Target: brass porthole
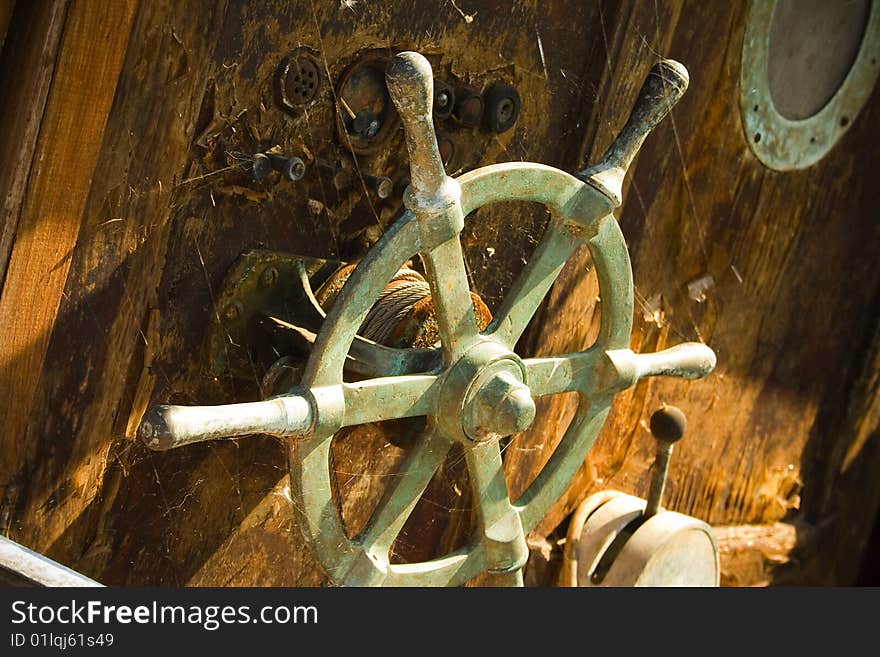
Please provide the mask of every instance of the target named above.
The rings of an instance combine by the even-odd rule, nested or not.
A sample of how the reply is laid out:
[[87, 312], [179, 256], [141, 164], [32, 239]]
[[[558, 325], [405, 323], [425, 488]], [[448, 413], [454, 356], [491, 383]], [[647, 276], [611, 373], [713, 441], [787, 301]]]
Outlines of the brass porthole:
[[829, 3], [819, 0], [753, 0], [743, 44], [740, 106], [746, 141], [760, 161], [773, 170], [786, 171], [809, 167], [826, 155], [849, 128], [870, 96], [880, 71], [880, 0], [856, 0], [846, 3]]

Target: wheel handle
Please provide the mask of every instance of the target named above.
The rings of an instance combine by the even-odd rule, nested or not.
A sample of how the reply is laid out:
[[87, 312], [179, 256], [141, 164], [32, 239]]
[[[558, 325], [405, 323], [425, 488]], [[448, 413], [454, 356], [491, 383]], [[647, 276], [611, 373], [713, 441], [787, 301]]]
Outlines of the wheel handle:
[[[549, 166], [519, 162], [488, 166], [453, 179], [445, 175], [431, 121], [433, 86], [430, 64], [418, 53], [400, 53], [392, 59], [387, 72], [388, 88], [404, 125], [413, 181], [403, 197], [407, 210], [362, 260], [343, 287], [316, 338], [299, 387], [262, 402], [206, 407], [157, 406], [147, 411], [138, 434], [152, 449], [166, 449], [204, 440], [261, 433], [290, 437], [291, 488], [298, 525], [317, 559], [335, 583], [351, 585], [455, 585], [485, 571], [501, 574], [508, 584], [522, 585], [521, 569], [529, 554], [524, 538], [561, 495], [586, 456], [606, 419], [614, 394], [648, 375], [669, 375], [692, 379], [707, 375], [715, 367], [715, 354], [704, 344], [688, 343], [653, 354], [636, 354], [629, 349], [633, 309], [632, 273], [625, 242], [612, 212], [619, 204], [620, 181], [647, 133], [664, 116], [686, 87], [687, 75], [680, 63], [662, 62], [650, 73], [629, 122], [601, 162], [575, 177]], [[347, 383], [342, 378], [347, 353], [367, 312], [400, 265], [420, 253], [432, 291], [444, 361], [439, 370]], [[552, 219], [538, 247], [483, 333], [476, 328], [459, 236], [467, 214], [484, 205], [511, 200], [541, 202], [552, 210]], [[330, 469], [331, 438], [342, 427], [422, 414], [429, 417], [426, 433], [415, 442], [365, 528], [357, 537], [347, 537], [334, 501]], [[464, 445], [479, 525], [469, 544], [453, 553], [419, 564], [390, 564], [390, 549], [399, 531], [454, 442]], [[592, 255], [603, 302], [601, 324], [596, 344], [583, 352], [556, 357], [520, 359], [512, 349], [570, 255], [583, 243]], [[498, 439], [532, 424], [535, 397], [577, 391], [580, 401], [576, 415], [544, 469], [517, 500], [509, 500]]]

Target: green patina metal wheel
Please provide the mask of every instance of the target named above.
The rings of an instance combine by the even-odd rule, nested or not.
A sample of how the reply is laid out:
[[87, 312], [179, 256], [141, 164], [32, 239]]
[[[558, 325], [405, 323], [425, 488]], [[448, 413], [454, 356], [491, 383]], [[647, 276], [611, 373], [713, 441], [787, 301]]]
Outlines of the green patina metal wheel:
[[[346, 284], [321, 330], [301, 385], [342, 402], [344, 425], [417, 415], [429, 415], [428, 429], [412, 448], [365, 529], [355, 539], [347, 539], [333, 500], [329, 458], [334, 425], [290, 445], [295, 500], [306, 536], [333, 580], [342, 584], [429, 585], [456, 585], [493, 566], [496, 571], [519, 570], [528, 554], [523, 535], [535, 526], [562, 492], [585, 457], [607, 415], [614, 392], [630, 383], [621, 379], [608, 352], [628, 349], [634, 303], [629, 260], [623, 238], [605, 200], [594, 212], [580, 202], [597, 192], [571, 175], [540, 164], [518, 163], [485, 167], [460, 177], [462, 215], [495, 201], [536, 201], [546, 204], [554, 213], [546, 235], [487, 330], [480, 335], [467, 312], [460, 326], [445, 322], [441, 340], [451, 356], [441, 372], [390, 377], [351, 385], [342, 383], [343, 366], [349, 347], [364, 316], [398, 267], [420, 251], [426, 262], [433, 295], [451, 305], [469, 292], [457, 236], [429, 251], [422, 248], [417, 217], [410, 211], [377, 243]], [[471, 436], [460, 426], [468, 391], [486, 370], [509, 372], [535, 397], [576, 390], [581, 401], [575, 418], [548, 465], [517, 501], [508, 501], [498, 440], [501, 434]], [[483, 534], [468, 546], [442, 558], [418, 564], [389, 564], [389, 549], [419, 497], [455, 442], [463, 442]], [[570, 254], [584, 242], [589, 248], [597, 271], [603, 302], [601, 330], [596, 344], [589, 351], [556, 358], [518, 359], [512, 349]], [[491, 565], [486, 540], [504, 554]], [[456, 403], [459, 412], [440, 417]], [[369, 389], [369, 399], [352, 393]]]
[[[393, 58], [387, 73], [388, 86], [406, 132], [412, 183], [405, 196], [406, 211], [359, 264], [339, 294], [316, 339], [299, 387], [263, 402], [215, 407], [154, 407], [143, 419], [140, 436], [151, 448], [165, 449], [200, 440], [258, 432], [290, 437], [291, 489], [299, 525], [314, 554], [336, 585], [435, 586], [461, 584], [484, 571], [507, 575], [508, 584], [522, 585], [521, 570], [529, 556], [525, 537], [563, 492], [595, 440], [607, 416], [614, 394], [645, 376], [661, 374], [697, 378], [713, 370], [716, 357], [706, 345], [689, 343], [655, 354], [636, 354], [629, 350], [633, 311], [633, 282], [627, 247], [612, 212], [620, 202], [620, 181], [645, 136], [684, 91], [686, 73], [680, 65], [664, 61], [652, 71], [628, 124], [601, 163], [575, 176], [538, 163], [510, 163], [484, 167], [452, 180], [444, 173], [431, 120], [432, 82], [430, 64], [418, 53], [402, 53]], [[358, 329], [384, 287], [401, 265], [418, 253], [422, 257], [431, 288], [440, 336], [442, 366], [426, 373], [392, 367], [394, 375], [354, 382], [343, 381], [343, 370]], [[485, 331], [477, 330], [459, 235], [469, 212], [499, 201], [534, 201], [548, 206], [552, 216], [543, 239]], [[333, 497], [330, 451], [333, 437], [341, 427], [413, 416], [428, 416], [427, 429], [411, 448], [362, 533], [348, 538]], [[390, 564], [389, 550], [419, 498], [455, 442], [464, 446], [479, 525], [467, 546], [429, 562]], [[602, 322], [596, 343], [586, 351], [555, 357], [522, 359], [512, 350], [568, 258], [581, 244], [589, 248], [598, 278], [602, 302]], [[535, 397], [575, 391], [580, 399], [577, 413], [548, 463], [519, 499], [510, 501], [505, 481], [499, 439], [529, 428], [535, 416]]]

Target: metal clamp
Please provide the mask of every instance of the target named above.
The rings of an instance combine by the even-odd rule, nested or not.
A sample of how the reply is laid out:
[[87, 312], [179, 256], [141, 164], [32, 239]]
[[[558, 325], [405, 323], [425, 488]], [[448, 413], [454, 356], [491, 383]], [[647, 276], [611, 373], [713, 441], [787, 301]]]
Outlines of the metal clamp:
[[[688, 78], [680, 64], [663, 62], [652, 71], [628, 124], [601, 164], [576, 177], [546, 165], [518, 162], [488, 166], [453, 179], [446, 175], [438, 150], [432, 121], [433, 79], [429, 62], [416, 52], [395, 55], [387, 70], [388, 86], [406, 132], [412, 183], [405, 194], [406, 211], [367, 254], [345, 284], [319, 331], [299, 386], [287, 393], [261, 402], [209, 407], [157, 406], [148, 411], [140, 427], [140, 437], [153, 449], [167, 449], [197, 441], [259, 433], [290, 437], [291, 488], [299, 526], [319, 562], [334, 582], [341, 585], [432, 586], [461, 584], [483, 571], [506, 573], [509, 584], [522, 585], [521, 569], [528, 556], [525, 537], [564, 491], [602, 427], [615, 394], [645, 376], [665, 374], [697, 379], [714, 369], [716, 355], [704, 344], [686, 344], [657, 354], [639, 355], [629, 350], [633, 311], [632, 273], [624, 239], [612, 212], [620, 203], [619, 183], [641, 142], [682, 93]], [[359, 327], [385, 285], [402, 264], [420, 253], [433, 295], [442, 348], [442, 363], [430, 371], [407, 371], [350, 383], [343, 380], [343, 368]], [[485, 331], [476, 328], [459, 235], [466, 215], [479, 207], [501, 201], [528, 201], [546, 204], [554, 213], [543, 239]], [[413, 446], [364, 530], [351, 540], [346, 535], [333, 500], [329, 453], [334, 433], [341, 427], [418, 415], [429, 416], [426, 432]], [[432, 477], [455, 442], [464, 443], [479, 525], [468, 546], [424, 563], [391, 564], [389, 548]], [[601, 329], [596, 344], [585, 352], [554, 357], [522, 359], [513, 352], [514, 346], [570, 255], [583, 243], [592, 252], [603, 301]], [[581, 401], [575, 418], [543, 471], [516, 501], [508, 498], [498, 438], [528, 428], [534, 417], [535, 397], [577, 391]]]

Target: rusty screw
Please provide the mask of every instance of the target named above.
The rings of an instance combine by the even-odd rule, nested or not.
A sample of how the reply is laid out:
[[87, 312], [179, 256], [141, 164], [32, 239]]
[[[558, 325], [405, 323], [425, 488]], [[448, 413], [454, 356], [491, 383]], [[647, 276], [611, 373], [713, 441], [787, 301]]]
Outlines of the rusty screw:
[[383, 176], [376, 177], [378, 176], [365, 175], [364, 180], [368, 188], [375, 192], [380, 199], [385, 199], [389, 197], [393, 190], [393, 182], [390, 178]]
[[303, 160], [297, 157], [293, 157], [288, 161], [288, 165], [285, 171], [287, 176], [293, 181], [298, 181], [306, 174], [306, 166]]
[[272, 167], [283, 174], [282, 175], [294, 182], [303, 178], [307, 170], [305, 163], [301, 158], [294, 156], [288, 158], [283, 155], [271, 153], [267, 155]]

